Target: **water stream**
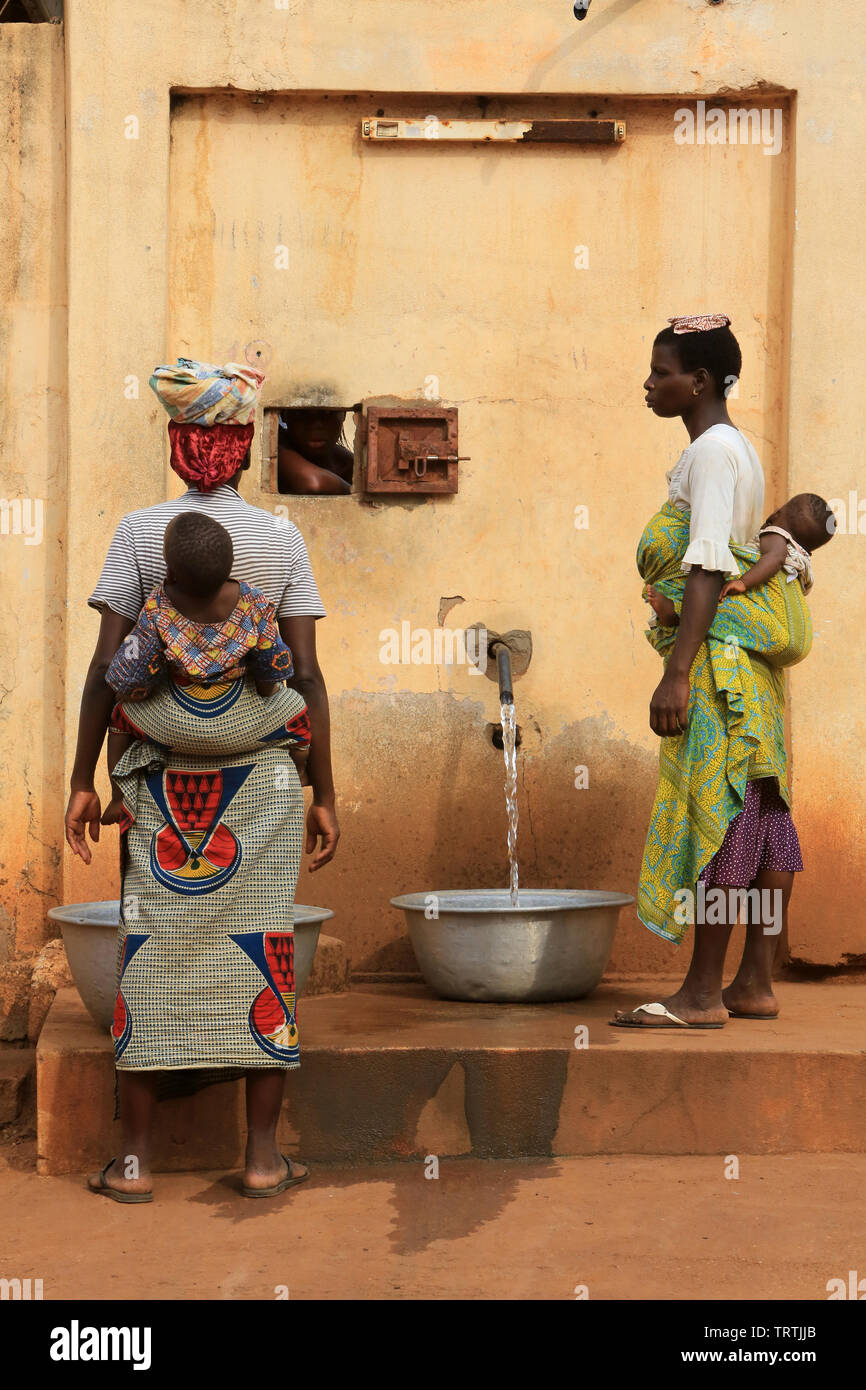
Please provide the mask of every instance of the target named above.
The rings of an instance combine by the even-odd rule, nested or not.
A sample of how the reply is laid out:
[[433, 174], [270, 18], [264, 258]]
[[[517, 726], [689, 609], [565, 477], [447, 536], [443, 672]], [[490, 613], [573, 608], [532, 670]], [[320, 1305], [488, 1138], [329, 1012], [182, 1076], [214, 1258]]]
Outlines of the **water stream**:
[[517, 847], [518, 808], [517, 795], [516, 732], [516, 717], [514, 704], [509, 701], [501, 703], [500, 707], [505, 765], [505, 781], [506, 807], [508, 823], [508, 853], [510, 872], [510, 898], [512, 907], [519, 907]]

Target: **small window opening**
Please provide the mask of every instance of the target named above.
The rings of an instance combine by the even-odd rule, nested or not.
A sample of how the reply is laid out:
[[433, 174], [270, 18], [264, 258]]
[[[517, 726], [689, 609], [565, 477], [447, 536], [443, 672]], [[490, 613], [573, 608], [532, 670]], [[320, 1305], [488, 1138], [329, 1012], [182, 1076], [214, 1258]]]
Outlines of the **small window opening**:
[[345, 407], [279, 406], [266, 409], [264, 437], [266, 452], [263, 484], [268, 491], [285, 495], [343, 496], [357, 490], [356, 429], [360, 404]]
[[0, 0], [0, 23], [61, 23], [63, 16], [63, 0], [4, 0]]

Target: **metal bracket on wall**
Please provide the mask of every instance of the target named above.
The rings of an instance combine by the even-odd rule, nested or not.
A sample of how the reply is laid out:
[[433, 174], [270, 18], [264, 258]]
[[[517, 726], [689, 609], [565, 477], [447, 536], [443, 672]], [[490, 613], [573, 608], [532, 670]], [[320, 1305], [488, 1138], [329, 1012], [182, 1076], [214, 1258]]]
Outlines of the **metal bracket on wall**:
[[364, 118], [361, 123], [361, 137], [368, 141], [424, 142], [428, 144], [459, 142], [498, 143], [584, 143], [607, 144], [624, 142], [626, 135], [626, 122], [619, 119], [552, 119], [528, 120], [440, 119], [434, 115], [423, 118]]

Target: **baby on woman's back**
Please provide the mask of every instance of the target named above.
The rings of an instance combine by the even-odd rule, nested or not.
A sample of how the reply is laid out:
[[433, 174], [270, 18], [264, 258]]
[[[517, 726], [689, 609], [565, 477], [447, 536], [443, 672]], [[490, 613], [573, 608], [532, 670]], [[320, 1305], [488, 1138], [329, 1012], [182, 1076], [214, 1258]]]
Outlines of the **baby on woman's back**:
[[[145, 701], [168, 677], [183, 685], [209, 685], [243, 679], [248, 671], [261, 697], [268, 698], [293, 675], [292, 653], [282, 640], [277, 627], [274, 606], [259, 589], [230, 577], [234, 559], [232, 540], [227, 530], [204, 512], [186, 511], [173, 518], [164, 534], [165, 579], [149, 594], [135, 626], [111, 660], [105, 679], [120, 701]], [[298, 742], [289, 751], [300, 775], [304, 771], [310, 747], [309, 720], [305, 707], [293, 722]], [[116, 727], [124, 721], [113, 716], [108, 738], [108, 762], [110, 775], [135, 736]], [[121, 791], [112, 778], [113, 798], [102, 821], [105, 825], [121, 818]]]
[[[799, 580], [804, 594], [808, 593], [813, 584], [811, 554], [826, 543], [835, 532], [835, 516], [827, 501], [814, 494], [797, 494], [769, 516], [755, 538], [754, 544], [760, 551], [760, 559], [738, 577], [727, 580], [720, 590], [719, 601], [760, 588], [784, 571], [789, 583]], [[678, 626], [679, 616], [672, 599], [647, 583], [646, 596], [661, 625], [671, 627]]]
[[761, 586], [783, 570], [787, 573], [787, 583], [799, 579], [805, 594], [812, 588], [811, 554], [828, 541], [835, 532], [835, 515], [825, 500], [814, 494], [798, 494], [769, 516], [755, 539], [762, 557], [738, 578], [727, 581], [722, 587], [720, 600], [732, 594], [744, 593]]

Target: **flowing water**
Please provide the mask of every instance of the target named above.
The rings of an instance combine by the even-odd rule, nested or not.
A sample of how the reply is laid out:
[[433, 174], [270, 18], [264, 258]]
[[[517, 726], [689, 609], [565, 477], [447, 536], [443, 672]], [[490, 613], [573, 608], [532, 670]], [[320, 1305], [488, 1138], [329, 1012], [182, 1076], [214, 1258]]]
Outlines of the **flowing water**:
[[519, 907], [517, 847], [518, 804], [517, 799], [516, 730], [515, 705], [511, 702], [502, 702], [500, 707], [506, 775], [505, 782], [506, 804], [508, 823], [508, 852], [510, 871], [510, 892], [511, 906]]

